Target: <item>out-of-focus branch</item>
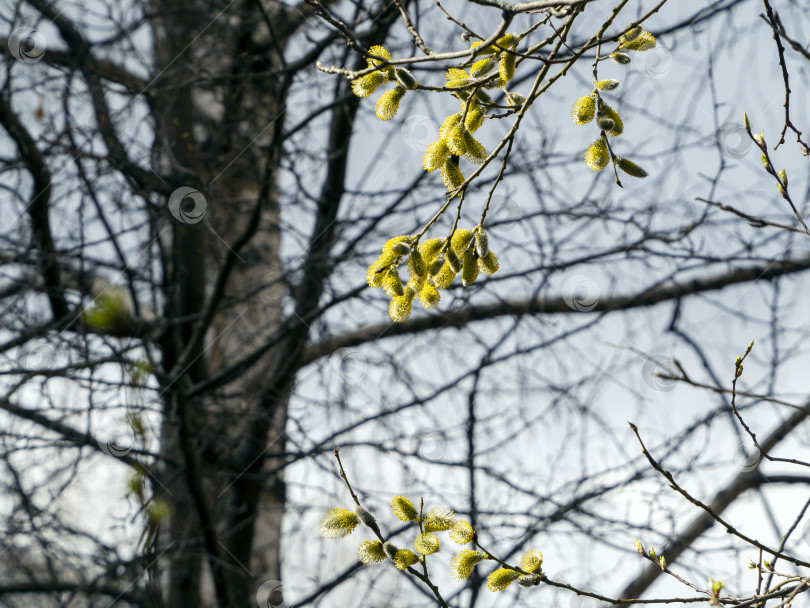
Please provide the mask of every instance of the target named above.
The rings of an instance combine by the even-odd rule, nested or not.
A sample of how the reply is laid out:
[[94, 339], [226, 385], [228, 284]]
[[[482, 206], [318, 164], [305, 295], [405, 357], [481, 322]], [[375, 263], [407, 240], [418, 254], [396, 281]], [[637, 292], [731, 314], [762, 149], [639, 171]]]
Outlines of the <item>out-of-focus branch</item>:
[[[732, 533], [748, 542], [754, 539], [749, 539], [729, 526], [719, 517], [721, 513], [747, 490], [760, 485], [762, 476], [758, 469], [751, 471], [743, 471], [738, 474], [724, 487], [717, 492], [708, 503], [708, 508], [696, 516], [689, 525], [658, 553], [665, 556], [668, 564], [674, 564], [678, 557], [718, 521]], [[772, 449], [784, 439], [810, 415], [810, 402], [800, 410], [794, 412], [761, 441], [762, 448], [767, 451]], [[619, 597], [624, 598], [636, 598], [642, 595], [663, 571], [658, 565], [650, 565], [635, 579], [626, 586]], [[808, 566], [806, 562], [781, 553], [780, 557], [796, 564]], [[775, 552], [763, 546], [764, 551]], [[761, 546], [758, 542], [755, 546]]]

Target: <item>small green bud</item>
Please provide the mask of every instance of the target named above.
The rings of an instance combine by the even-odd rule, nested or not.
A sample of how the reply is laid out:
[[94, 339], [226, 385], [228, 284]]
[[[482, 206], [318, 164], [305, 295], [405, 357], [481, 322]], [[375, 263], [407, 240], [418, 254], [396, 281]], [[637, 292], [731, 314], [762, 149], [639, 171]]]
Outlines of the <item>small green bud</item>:
[[661, 568], [661, 569], [663, 572], [666, 568], [666, 560], [664, 556], [662, 554], [659, 559], [659, 564]]
[[595, 83], [596, 88], [603, 91], [610, 91], [614, 90], [619, 86], [620, 82], [614, 79], [607, 79], [601, 80]]
[[785, 169], [782, 169], [782, 170], [778, 172], [778, 175], [786, 188], [788, 184], [788, 180]]
[[744, 125], [746, 129], [746, 130], [750, 132], [750, 123], [746, 112], [744, 112]]
[[615, 124], [612, 119], [605, 116], [602, 116], [598, 118], [597, 122], [600, 129], [606, 131], [610, 131], [614, 129]]
[[639, 539], [635, 538], [634, 541], [634, 546], [636, 550], [638, 553], [643, 555], [645, 551], [643, 545]]
[[641, 25], [637, 25], [625, 34], [621, 37], [626, 41], [631, 41], [635, 39], [642, 33], [643, 29]]
[[657, 557], [656, 554], [654, 547], [651, 547], [649, 551], [649, 556], [654, 559]]
[[376, 529], [377, 525], [376, 521], [374, 517], [368, 510], [363, 507], [358, 505], [355, 510], [361, 522], [368, 527], [372, 529]]
[[392, 252], [399, 256], [407, 255], [410, 250], [408, 243], [404, 242], [396, 242], [392, 247]]
[[397, 546], [393, 543], [389, 542], [385, 542], [383, 545], [383, 550], [388, 557], [393, 560], [399, 550]]
[[769, 162], [767, 155], [763, 153], [762, 155], [761, 153], [761, 160], [764, 167], [768, 172], [772, 172], [772, 168]]
[[414, 77], [407, 69], [403, 68], [395, 68], [395, 75], [397, 82], [405, 88], [410, 90], [414, 90], [418, 87], [418, 83]]
[[491, 97], [483, 90], [480, 89], [476, 91], [474, 97], [475, 101], [483, 105], [488, 106], [493, 105], [493, 101]]
[[764, 128], [760, 134], [754, 134], [753, 136], [755, 141], [760, 148], [764, 151], [766, 150], [766, 144], [764, 138]]
[[624, 65], [631, 63], [631, 58], [628, 54], [620, 52], [613, 52], [610, 56], [613, 61], [619, 64]]
[[478, 257], [482, 258], [486, 256], [489, 251], [488, 239], [487, 235], [483, 229], [479, 227], [475, 232], [475, 242], [476, 252], [478, 253]]
[[623, 171], [629, 175], [634, 177], [641, 178], [647, 177], [648, 175], [647, 171], [642, 168], [628, 159], [624, 158], [620, 158], [617, 162], [618, 167]]
[[429, 272], [430, 276], [434, 276], [438, 274], [445, 262], [446, 258], [445, 254], [439, 254], [431, 263], [429, 267]]
[[526, 97], [519, 94], [516, 93], [508, 95], [507, 104], [509, 108], [515, 110], [519, 110], [523, 106], [526, 101]]
[[457, 273], [461, 270], [463, 266], [463, 262], [455, 252], [451, 248], [447, 252], [447, 260], [453, 272]]
[[535, 575], [521, 575], [517, 580], [518, 585], [525, 588], [539, 585], [541, 580], [539, 576]]

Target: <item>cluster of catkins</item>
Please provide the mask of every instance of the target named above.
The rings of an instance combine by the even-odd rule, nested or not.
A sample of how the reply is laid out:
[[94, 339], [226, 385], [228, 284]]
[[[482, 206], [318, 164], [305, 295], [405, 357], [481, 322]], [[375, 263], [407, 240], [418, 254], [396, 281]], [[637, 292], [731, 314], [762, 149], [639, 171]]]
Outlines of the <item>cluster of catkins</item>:
[[[435, 308], [440, 300], [439, 289], [447, 289], [460, 271], [464, 287], [470, 285], [478, 278], [479, 271], [492, 275], [499, 269], [498, 259], [489, 248], [487, 235], [480, 225], [472, 230], [455, 230], [450, 238], [433, 238], [417, 244], [417, 237], [407, 235], [394, 237], [386, 242], [379, 257], [367, 270], [367, 281], [370, 287], [382, 287], [390, 297], [389, 314], [395, 322], [404, 322], [410, 315], [414, 298], [417, 297], [425, 308]], [[407, 266], [410, 278], [403, 284], [399, 271], [401, 265]]]
[[[600, 133], [599, 138], [590, 145], [584, 156], [585, 163], [594, 171], [602, 171], [610, 163], [610, 153], [607, 136], [614, 137], [623, 134], [623, 123], [617, 111], [609, 106], [602, 98], [601, 92], [612, 91], [620, 85], [619, 81], [612, 79], [596, 81], [592, 93], [576, 100], [571, 111], [573, 122], [578, 125], [589, 124], [595, 117]], [[654, 48], [656, 44], [654, 36], [637, 26], [621, 37], [617, 49], [609, 56], [618, 63], [627, 65], [631, 60], [631, 56], [623, 51], [644, 51]], [[640, 178], [648, 175], [646, 171], [627, 158], [615, 158], [616, 166], [629, 175]]]
[[[520, 39], [517, 34], [506, 34], [497, 40], [495, 44], [478, 51], [479, 59], [472, 64], [468, 71], [460, 68], [449, 68], [446, 73], [446, 86], [461, 102], [460, 111], [447, 117], [439, 130], [439, 139], [428, 146], [423, 157], [423, 165], [429, 173], [438, 169], [447, 190], [456, 190], [465, 180], [459, 166], [459, 158], [463, 157], [472, 164], [481, 164], [487, 156], [486, 148], [471, 135], [483, 124], [486, 109], [494, 105], [492, 98], [486, 93], [485, 89], [502, 88], [506, 94], [509, 109], [518, 110], [526, 100], [523, 96], [506, 92], [506, 85], [514, 76], [516, 61], [515, 49]], [[376, 103], [375, 110], [379, 120], [388, 121], [394, 117], [406, 92], [419, 88], [420, 84], [409, 71], [403, 68], [384, 64], [382, 60], [391, 61], [391, 54], [382, 46], [372, 46], [368, 53], [380, 59], [367, 58], [368, 66], [377, 70], [352, 81], [352, 90], [360, 98], [366, 97], [374, 93], [378, 87], [388, 82], [394, 83], [394, 87], [384, 92]], [[480, 41], [471, 43], [471, 49], [480, 46]]]
[[[445, 507], [434, 507], [423, 514], [418, 511], [410, 500], [403, 496], [395, 496], [392, 500], [392, 511], [401, 521], [416, 523], [420, 530], [413, 542], [414, 551], [398, 547], [394, 543], [377, 540], [362, 541], [357, 547], [356, 554], [359, 561], [365, 564], [371, 564], [391, 559], [396, 567], [403, 570], [424, 562], [426, 556], [439, 552], [441, 544], [436, 532], [447, 532], [451, 540], [460, 545], [471, 543], [477, 544], [476, 535], [469, 522], [457, 519], [453, 511]], [[543, 578], [542, 568], [543, 556], [540, 551], [530, 550], [522, 556], [519, 568], [502, 567], [495, 570], [488, 577], [487, 587], [492, 591], [503, 591], [515, 580], [523, 587], [537, 586]], [[360, 522], [382, 537], [375, 518], [367, 509], [358, 505], [354, 511], [341, 508], [332, 508], [327, 511], [320, 523], [320, 534], [325, 538], [342, 538], [352, 533]], [[460, 550], [451, 560], [451, 574], [457, 580], [465, 580], [470, 576], [473, 567], [482, 561], [495, 559], [488, 553], [477, 548]]]

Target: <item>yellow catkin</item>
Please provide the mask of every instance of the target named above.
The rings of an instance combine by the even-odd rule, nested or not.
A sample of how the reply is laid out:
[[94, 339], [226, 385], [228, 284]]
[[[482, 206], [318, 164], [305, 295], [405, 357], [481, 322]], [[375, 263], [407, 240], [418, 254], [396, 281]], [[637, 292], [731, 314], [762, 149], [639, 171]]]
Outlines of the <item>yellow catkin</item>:
[[588, 123], [594, 118], [596, 107], [596, 103], [594, 98], [591, 94], [577, 99], [572, 108], [571, 113], [573, 122], [578, 125], [583, 125]]
[[376, 103], [375, 107], [375, 111], [378, 118], [383, 121], [387, 121], [393, 119], [397, 112], [400, 103], [406, 91], [403, 86], [398, 86], [385, 92]]
[[463, 261], [462, 276], [462, 282], [464, 286], [468, 286], [474, 283], [478, 276], [479, 272], [479, 268], [477, 262], [477, 257], [472, 249], [468, 249], [465, 253]]
[[444, 139], [440, 139], [428, 145], [423, 156], [423, 167], [429, 172], [435, 171], [443, 166], [450, 153], [447, 143]]
[[585, 153], [584, 158], [587, 165], [594, 171], [601, 171], [606, 167], [610, 159], [608, 149], [606, 144], [601, 138], [590, 145]]

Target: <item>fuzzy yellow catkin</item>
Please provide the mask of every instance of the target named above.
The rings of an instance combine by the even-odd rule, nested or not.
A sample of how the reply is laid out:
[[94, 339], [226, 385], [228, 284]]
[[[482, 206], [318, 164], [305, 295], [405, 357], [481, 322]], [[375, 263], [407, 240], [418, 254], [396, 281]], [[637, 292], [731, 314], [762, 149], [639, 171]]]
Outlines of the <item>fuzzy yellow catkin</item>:
[[500, 568], [491, 573], [488, 577], [487, 588], [491, 591], [501, 591], [505, 589], [516, 579], [522, 575], [518, 572], [510, 569]]
[[603, 91], [611, 91], [617, 88], [620, 84], [618, 80], [612, 79], [603, 79], [605, 80], [600, 80], [595, 83], [596, 88]]
[[[448, 259], [442, 267], [438, 274], [433, 278], [433, 282], [438, 289], [444, 289], [448, 288], [454, 279], [458, 271], [453, 269], [450, 261], [451, 253], [449, 250], [447, 254]], [[456, 254], [456, 259], [460, 262]], [[462, 268], [459, 264], [459, 270]]]
[[488, 236], [483, 229], [479, 227], [475, 232], [475, 245], [477, 254], [481, 258], [485, 257], [489, 252]]
[[496, 67], [497, 63], [492, 57], [486, 57], [473, 63], [469, 74], [474, 78], [479, 78], [489, 73]]
[[392, 269], [385, 273], [385, 276], [382, 283], [382, 287], [388, 295], [393, 297], [398, 296], [404, 296], [404, 288], [400, 277], [397, 271]]
[[448, 191], [456, 190], [465, 180], [465, 179], [457, 163], [450, 158], [448, 158], [445, 162], [440, 172], [441, 177], [444, 184]]
[[393, 119], [397, 112], [400, 103], [407, 89], [401, 86], [398, 86], [385, 92], [378, 101], [375, 106], [376, 114], [380, 120], [385, 121]]
[[571, 114], [573, 122], [578, 125], [584, 125], [591, 121], [594, 117], [596, 109], [596, 102], [593, 95], [589, 95], [578, 98], [571, 109]]
[[353, 93], [358, 97], [363, 98], [373, 94], [377, 87], [387, 80], [385, 73], [381, 71], [376, 71], [364, 76], [353, 80], [351, 84]]
[[479, 267], [482, 272], [492, 275], [499, 269], [499, 262], [497, 258], [492, 251], [489, 251], [486, 256], [479, 258], [478, 261]]
[[423, 156], [423, 166], [429, 173], [443, 167], [445, 162], [450, 155], [450, 151], [446, 141], [444, 139], [440, 139], [428, 145]]
[[587, 165], [594, 171], [601, 171], [606, 167], [610, 160], [608, 148], [604, 140], [600, 138], [600, 139], [592, 143], [585, 153], [584, 158]]
[[464, 125], [470, 133], [475, 132], [483, 123], [484, 117], [484, 113], [482, 109], [476, 106], [469, 109], [464, 121]]
[[516, 57], [514, 54], [507, 52], [502, 53], [502, 54], [498, 64], [499, 73], [501, 80], [505, 83], [510, 81], [514, 76], [516, 61]]
[[464, 135], [466, 131], [463, 125], [458, 124], [452, 128], [447, 139], [447, 144], [450, 151], [453, 154], [461, 156], [467, 151], [465, 139]]
[[472, 134], [465, 129], [463, 134], [464, 142], [464, 146], [466, 150], [464, 156], [471, 164], [481, 164], [487, 155], [486, 150], [482, 144], [476, 140]]
[[415, 276], [423, 279], [427, 277], [428, 271], [427, 266], [421, 254], [418, 249], [413, 251], [408, 259], [408, 266], [412, 276]]
[[439, 302], [441, 297], [437, 288], [429, 282], [425, 282], [419, 292], [418, 296], [420, 301], [425, 308], [435, 308]]
[[469, 249], [464, 254], [462, 273], [462, 282], [464, 286], [468, 286], [474, 283], [478, 276], [479, 272], [479, 268], [477, 262], [477, 258], [473, 250]]

